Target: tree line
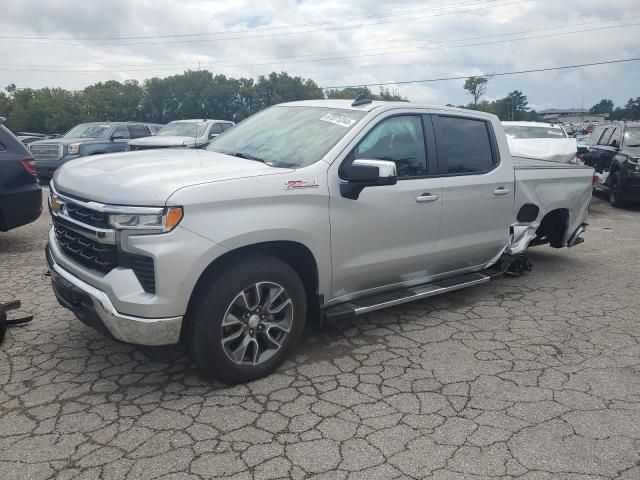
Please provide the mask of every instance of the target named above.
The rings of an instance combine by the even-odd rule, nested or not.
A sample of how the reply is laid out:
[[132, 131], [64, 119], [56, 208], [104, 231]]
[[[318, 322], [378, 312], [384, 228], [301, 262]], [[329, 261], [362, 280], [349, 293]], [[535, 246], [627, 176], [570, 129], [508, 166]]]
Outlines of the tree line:
[[189, 118], [209, 118], [233, 120], [237, 122], [269, 106], [283, 102], [312, 99], [335, 98], [353, 99], [362, 93], [374, 99], [394, 101], [405, 100], [398, 94], [382, 87], [377, 95], [366, 87], [338, 89], [324, 91], [313, 80], [276, 72], [256, 78], [233, 78], [222, 75], [215, 75], [205, 70], [194, 70], [163, 78], [153, 78], [140, 82], [135, 80], [98, 82], [79, 91], [71, 91], [60, 88], [17, 88], [15, 84], [8, 86], [5, 92], [0, 91], [0, 116], [7, 117], [7, 126], [14, 131], [25, 131], [41, 133], [62, 133], [79, 123], [97, 121], [142, 121], [165, 124], [173, 120]]
[[467, 108], [495, 114], [503, 121], [538, 121], [539, 117], [538, 113], [528, 107], [528, 99], [521, 91], [515, 90], [509, 93], [506, 97], [491, 101], [485, 100], [479, 101], [485, 95], [490, 78], [473, 76], [466, 79], [463, 87], [472, 98], [474, 100], [467, 105], [461, 105], [460, 108]]
[[591, 107], [590, 112], [596, 114], [609, 114], [609, 120], [640, 120], [640, 97], [636, 97], [635, 99], [630, 98], [624, 107], [615, 107], [614, 102], [609, 99], [603, 99], [592, 107]]
[[[472, 77], [467, 78], [463, 87], [472, 98], [473, 102], [460, 107], [479, 110], [496, 114], [502, 121], [539, 121], [539, 116], [536, 111], [529, 108], [527, 98], [520, 90], [514, 90], [504, 98], [492, 101], [479, 100], [485, 95], [490, 77]], [[589, 109], [592, 114], [608, 114], [610, 120], [640, 120], [640, 97], [629, 99], [624, 107], [615, 107], [613, 101], [609, 99], [604, 99]]]

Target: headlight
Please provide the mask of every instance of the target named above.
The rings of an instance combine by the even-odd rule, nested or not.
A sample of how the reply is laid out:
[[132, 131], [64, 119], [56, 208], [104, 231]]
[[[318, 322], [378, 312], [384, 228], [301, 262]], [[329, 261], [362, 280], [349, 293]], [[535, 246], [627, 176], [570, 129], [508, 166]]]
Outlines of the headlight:
[[169, 207], [160, 214], [138, 214], [134, 213], [120, 214], [111, 214], [109, 217], [110, 224], [115, 228], [121, 230], [144, 230], [150, 233], [165, 233], [174, 229], [179, 223], [183, 216], [183, 211], [182, 207]]
[[632, 171], [636, 171], [640, 172], [640, 157], [628, 157], [627, 160], [629, 167]]
[[68, 154], [73, 155], [78, 154], [80, 149], [80, 143], [75, 143], [73, 144], [69, 144], [67, 148], [67, 150]]

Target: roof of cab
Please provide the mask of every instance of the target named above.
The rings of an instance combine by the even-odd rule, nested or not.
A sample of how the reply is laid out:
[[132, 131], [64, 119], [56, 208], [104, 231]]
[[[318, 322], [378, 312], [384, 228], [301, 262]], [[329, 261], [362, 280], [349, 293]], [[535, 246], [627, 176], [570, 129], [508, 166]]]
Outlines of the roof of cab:
[[489, 113], [475, 110], [471, 110], [454, 107], [430, 105], [416, 102], [386, 101], [376, 101], [356, 106], [351, 105], [355, 100], [330, 99], [325, 100], [308, 100], [284, 103], [275, 106], [293, 106], [340, 109], [369, 112], [375, 109], [382, 109], [387, 110], [397, 108], [419, 108], [442, 111], [453, 113], [471, 113], [488, 117], [494, 117], [494, 115]]

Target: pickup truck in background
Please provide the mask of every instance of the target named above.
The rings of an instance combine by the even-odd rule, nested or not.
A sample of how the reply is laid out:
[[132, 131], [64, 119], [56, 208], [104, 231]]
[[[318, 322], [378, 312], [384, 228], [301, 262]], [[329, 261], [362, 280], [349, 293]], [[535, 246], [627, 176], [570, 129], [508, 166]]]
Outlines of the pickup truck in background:
[[488, 113], [408, 103], [388, 103], [359, 98], [355, 101], [335, 100], [302, 101], [275, 106], [259, 112], [212, 142], [205, 150], [176, 149], [111, 155], [101, 159], [81, 159], [58, 170], [51, 185], [50, 208], [54, 221], [46, 253], [56, 297], [82, 321], [124, 342], [160, 346], [184, 341], [194, 361], [210, 376], [235, 384], [266, 376], [285, 360], [300, 339], [307, 317], [341, 319], [491, 281], [494, 275], [522, 267], [522, 255], [529, 245], [549, 244], [556, 249], [581, 243], [592, 191], [593, 168], [511, 157], [500, 119]]
[[155, 124], [131, 122], [95, 122], [77, 125], [60, 138], [35, 141], [29, 144], [29, 150], [35, 160], [37, 180], [42, 185], [48, 185], [56, 169], [68, 161], [87, 156], [126, 151], [129, 139], [143, 137], [155, 134], [160, 126]]
[[196, 119], [194, 120], [179, 120], [168, 123], [153, 136], [139, 138], [128, 141], [128, 150], [132, 151], [165, 148], [204, 148], [215, 138], [227, 130], [234, 126], [234, 122], [219, 120]]
[[594, 168], [600, 179], [597, 188], [608, 192], [609, 201], [613, 206], [622, 207], [629, 202], [640, 202], [640, 122], [616, 122], [597, 127], [587, 141], [587, 148], [581, 157], [584, 163]]

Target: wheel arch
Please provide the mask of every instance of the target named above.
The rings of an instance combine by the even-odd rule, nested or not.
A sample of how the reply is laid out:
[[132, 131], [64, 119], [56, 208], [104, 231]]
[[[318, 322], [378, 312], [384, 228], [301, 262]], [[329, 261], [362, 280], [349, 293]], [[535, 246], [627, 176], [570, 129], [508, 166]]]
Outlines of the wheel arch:
[[564, 245], [564, 241], [569, 227], [570, 219], [570, 211], [566, 208], [556, 208], [546, 213], [542, 219], [536, 233], [539, 238], [547, 238], [551, 246], [555, 248], [562, 248]]
[[[319, 272], [317, 260], [309, 248], [300, 242], [279, 240], [277, 241], [266, 241], [242, 246], [227, 252], [213, 260], [201, 273], [191, 293], [188, 304], [186, 318], [188, 324], [189, 313], [203, 288], [216, 272], [227, 266], [240, 261], [250, 255], [260, 254], [277, 258], [291, 266], [301, 279], [307, 296], [308, 316], [316, 316], [319, 312], [322, 301], [319, 294]], [[183, 334], [186, 329], [183, 324]]]

